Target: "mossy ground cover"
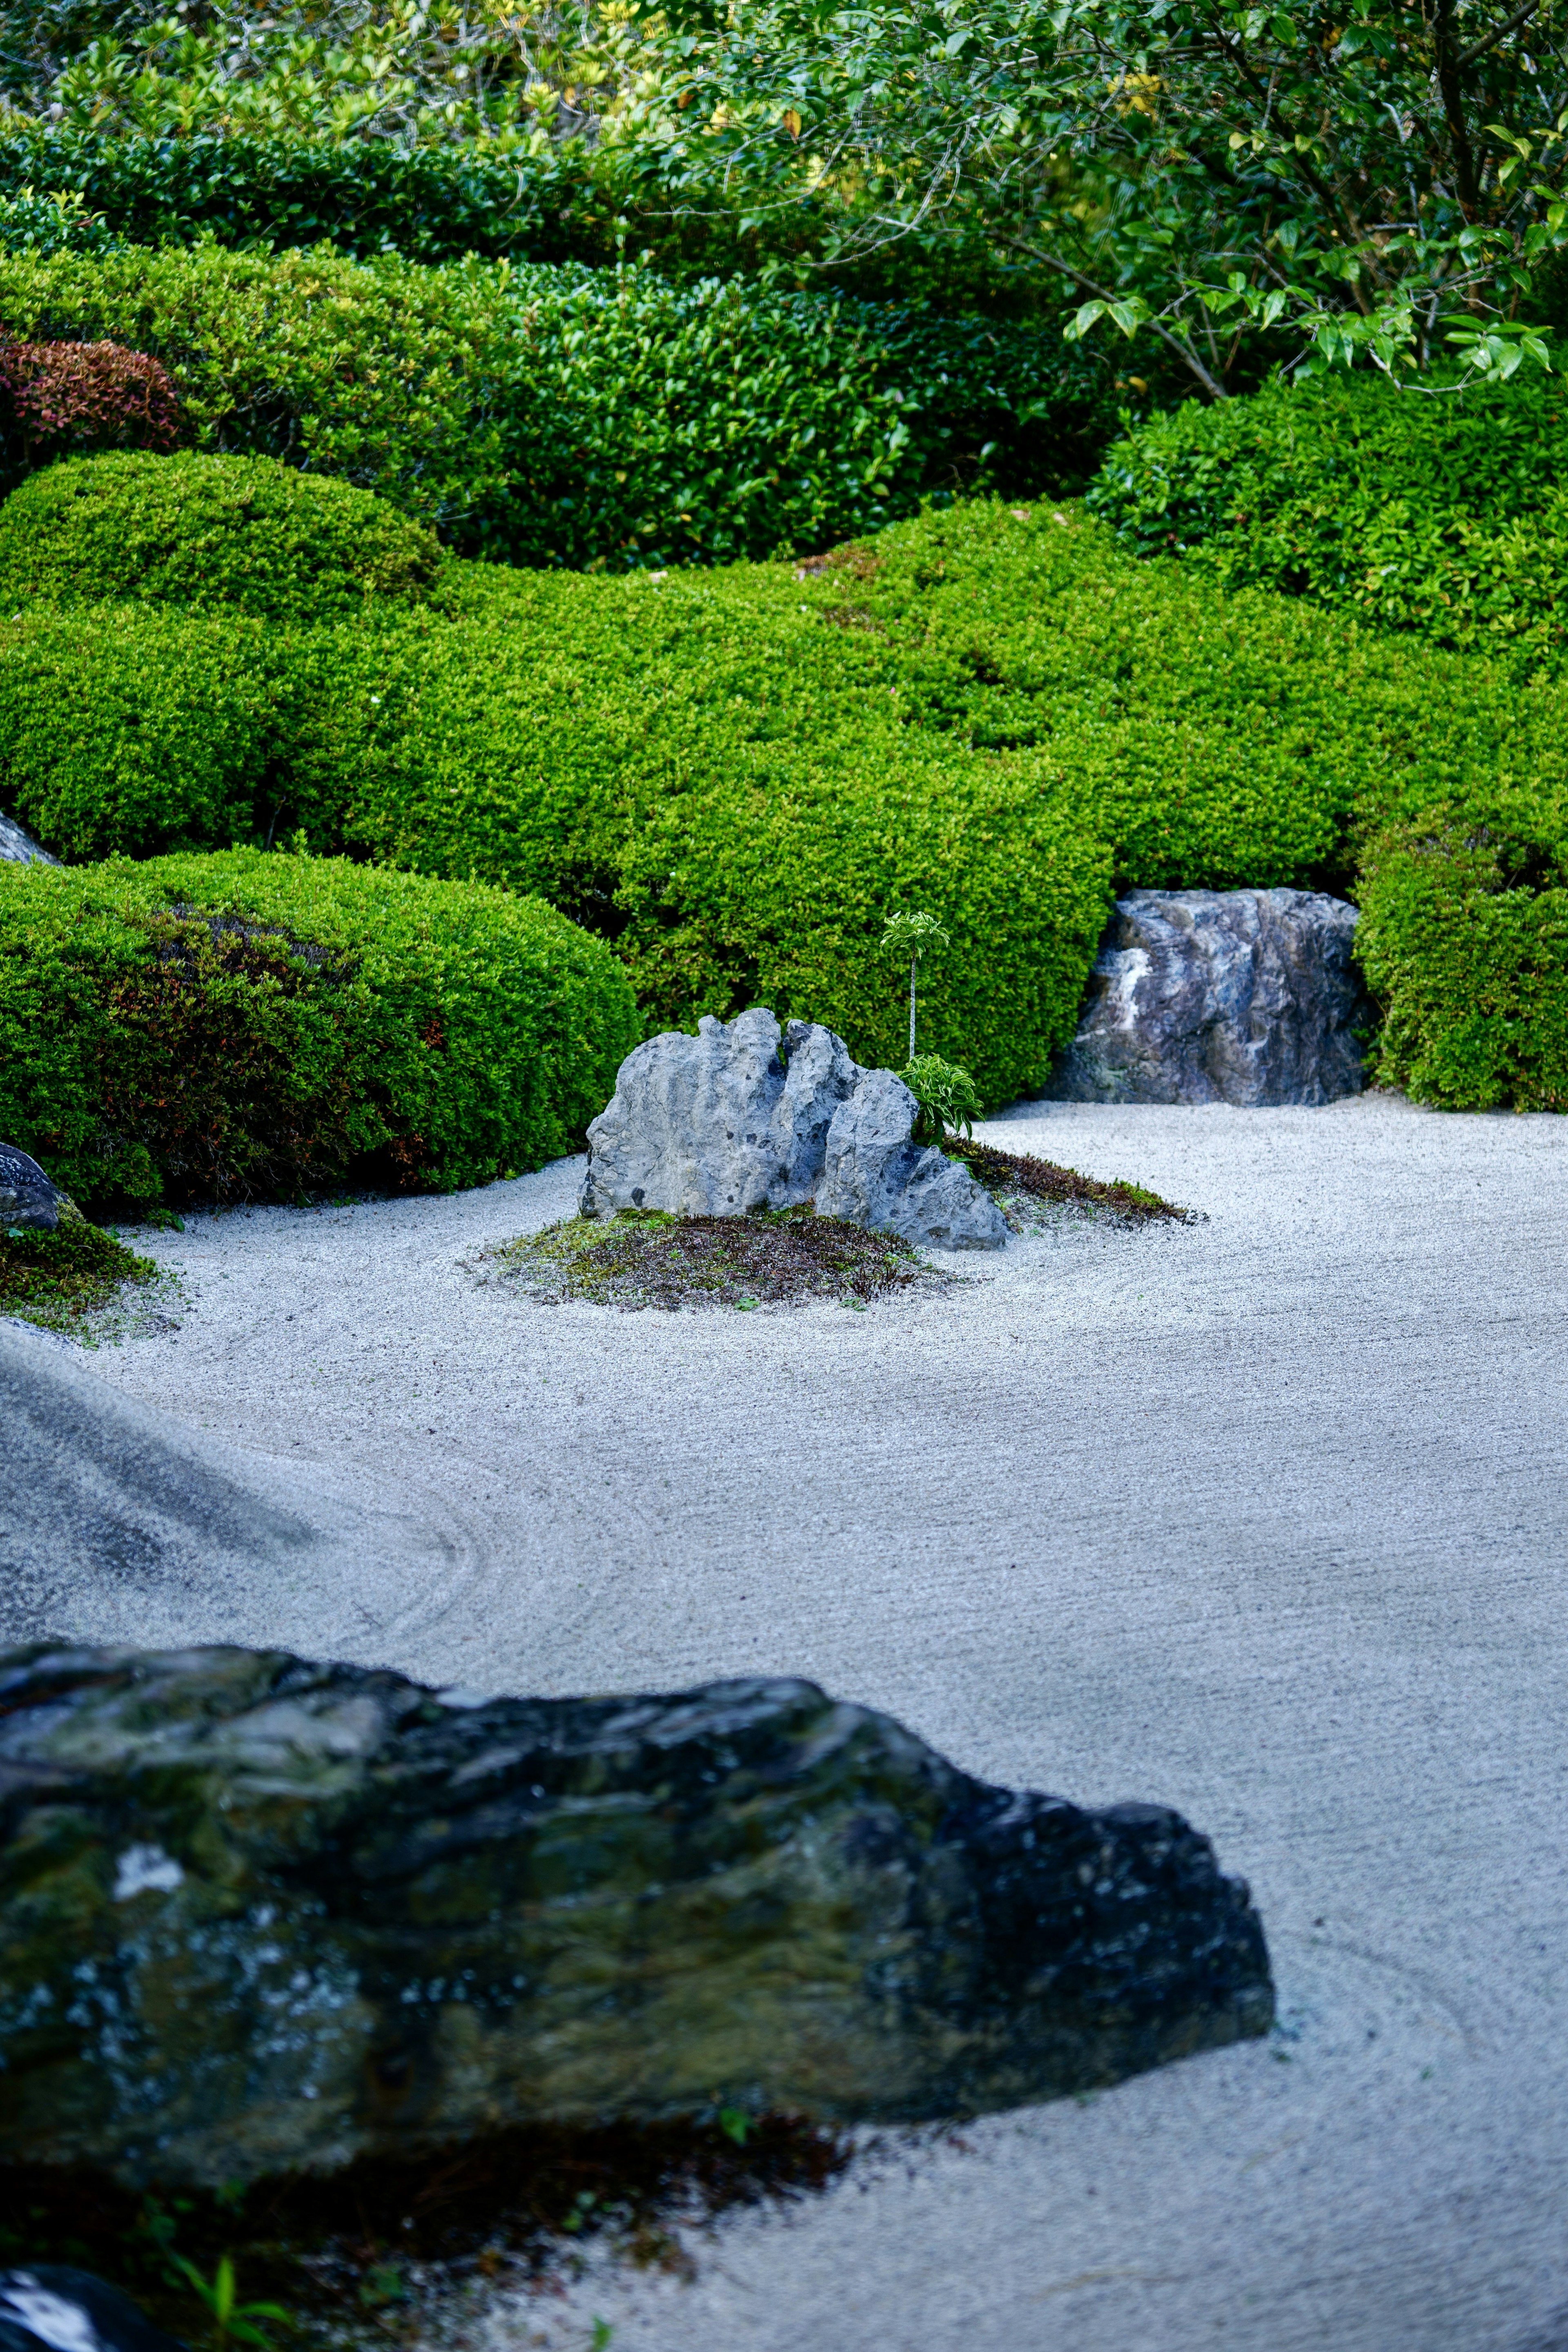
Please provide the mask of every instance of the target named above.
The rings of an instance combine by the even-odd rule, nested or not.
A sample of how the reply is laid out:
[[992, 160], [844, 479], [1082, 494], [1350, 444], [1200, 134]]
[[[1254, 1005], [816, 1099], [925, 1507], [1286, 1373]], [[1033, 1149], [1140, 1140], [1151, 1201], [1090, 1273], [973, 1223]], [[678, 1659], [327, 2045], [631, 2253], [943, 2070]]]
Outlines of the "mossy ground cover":
[[970, 1139], [947, 1137], [942, 1146], [951, 1157], [963, 1160], [978, 1181], [992, 1192], [1014, 1224], [1040, 1223], [1042, 1212], [1059, 1211], [1092, 1216], [1131, 1226], [1169, 1223], [1197, 1223], [1196, 1213], [1182, 1209], [1139, 1184], [1119, 1181], [1103, 1181], [1032, 1155], [1017, 1154]]
[[221, 2352], [209, 2315], [174, 2256], [210, 2281], [226, 2254], [233, 2263], [239, 2301], [272, 2300], [289, 2315], [262, 2330], [273, 2352], [300, 2352], [302, 2347], [427, 2343], [447, 2304], [460, 2319], [464, 2294], [481, 2283], [525, 2288], [590, 2238], [606, 2237], [624, 2259], [682, 2272], [687, 2264], [673, 2227], [770, 2199], [795, 2199], [825, 2189], [848, 2160], [848, 2145], [824, 2128], [791, 2116], [723, 2114], [659, 2126], [502, 2132], [403, 2162], [362, 2160], [330, 2177], [279, 2178], [241, 2192], [140, 2194], [97, 2175], [47, 2168], [0, 2168], [0, 2262], [61, 2263], [89, 2270], [129, 2293], [166, 2331], [201, 2352]]
[[657, 1212], [626, 1212], [610, 1220], [574, 1219], [500, 1245], [475, 1262], [482, 1279], [500, 1281], [547, 1305], [581, 1300], [624, 1309], [721, 1307], [743, 1311], [819, 1297], [858, 1307], [894, 1293], [939, 1288], [951, 1279], [930, 1267], [914, 1246], [898, 1237], [815, 1214], [808, 1208], [731, 1217], [679, 1217]]
[[120, 1302], [126, 1291], [154, 1284], [161, 1271], [154, 1261], [135, 1253], [114, 1236], [85, 1220], [70, 1220], [49, 1232], [0, 1226], [0, 1316], [20, 1318], [45, 1328], [79, 1337], [91, 1329], [93, 1318]]

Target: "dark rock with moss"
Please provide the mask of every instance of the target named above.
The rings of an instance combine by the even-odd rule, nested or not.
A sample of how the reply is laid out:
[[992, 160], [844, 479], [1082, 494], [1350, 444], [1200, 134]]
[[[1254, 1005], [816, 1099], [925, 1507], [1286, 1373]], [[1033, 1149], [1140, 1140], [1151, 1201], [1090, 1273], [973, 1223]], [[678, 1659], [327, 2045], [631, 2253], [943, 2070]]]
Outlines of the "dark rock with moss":
[[73, 1201], [55, 1185], [37, 1161], [15, 1147], [0, 1143], [0, 1228], [54, 1232], [63, 1219], [69, 1221], [79, 1216]]
[[1098, 1813], [970, 1779], [889, 1719], [794, 1680], [734, 1681], [669, 1697], [485, 1701], [434, 1694], [394, 1675], [230, 1648], [163, 1654], [37, 1646], [0, 1655], [0, 2159], [102, 2166], [131, 2183], [217, 2183], [426, 2146], [527, 2119], [654, 2118], [726, 2102], [835, 2119], [934, 2117], [1079, 2092], [1268, 2029], [1273, 2002], [1263, 1931], [1243, 1885], [1221, 1875], [1210, 1843], [1165, 1808], [1131, 1804]]

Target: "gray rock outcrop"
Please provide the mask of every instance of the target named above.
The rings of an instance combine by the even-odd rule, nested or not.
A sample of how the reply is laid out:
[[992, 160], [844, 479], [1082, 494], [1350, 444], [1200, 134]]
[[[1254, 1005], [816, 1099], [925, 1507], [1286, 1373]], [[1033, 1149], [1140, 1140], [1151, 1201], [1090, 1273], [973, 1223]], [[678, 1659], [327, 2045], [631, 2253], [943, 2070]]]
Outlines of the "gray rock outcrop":
[[891, 1719], [791, 1680], [743, 1680], [651, 1698], [445, 1700], [395, 1675], [238, 1649], [155, 1653], [37, 1647], [0, 1654], [0, 2160], [106, 2168], [132, 2185], [238, 2182], [286, 2168], [331, 2168], [363, 2152], [405, 2153], [512, 2122], [671, 2116], [723, 2101], [845, 2120], [946, 2116], [1080, 2091], [1268, 2028], [1273, 2000], [1263, 1932], [1244, 1885], [1221, 1875], [1210, 1843], [1166, 1808], [1135, 1803], [1089, 1813], [1059, 1799], [993, 1788], [957, 1770]]
[[55, 1231], [62, 1217], [72, 1219], [79, 1214], [69, 1196], [56, 1187], [38, 1163], [15, 1147], [0, 1143], [0, 1228]]
[[1120, 900], [1091, 975], [1074, 1039], [1058, 1059], [1049, 1095], [1076, 1101], [1317, 1106], [1361, 1089], [1364, 1079], [1357, 1028], [1369, 1008], [1352, 955], [1357, 909], [1328, 896], [1283, 888], [1275, 890], [1133, 892]]
[[0, 861], [57, 865], [60, 863], [38, 844], [16, 823], [0, 813]]
[[724, 1216], [816, 1203], [817, 1211], [942, 1248], [1000, 1246], [1008, 1230], [994, 1202], [965, 1171], [939, 1151], [911, 1143], [916, 1099], [892, 1072], [862, 1070], [837, 1034], [818, 1024], [793, 1021], [783, 1034], [770, 1010], [753, 1007], [728, 1024], [704, 1015], [696, 1034], [665, 1032], [637, 1048], [621, 1066], [612, 1103], [588, 1128], [589, 1159], [578, 1205], [591, 1218], [635, 1207], [683, 1215]]
[[827, 1135], [822, 1175], [816, 1196], [817, 1214], [844, 1219], [878, 1231], [892, 1231], [911, 1241], [951, 1249], [998, 1247], [1005, 1242], [1007, 1227], [995, 1202], [963, 1168], [934, 1148], [921, 1148], [911, 1139], [919, 1106], [909, 1087], [889, 1070], [865, 1071], [852, 1094], [836, 1112]]
[[821, 1025], [792, 1021], [785, 1034], [767, 1009], [754, 1007], [727, 1024], [710, 1015], [701, 1018], [697, 1034], [666, 1032], [637, 1047], [621, 1066], [612, 1103], [589, 1125], [589, 1163], [580, 1201], [586, 1216], [645, 1207], [683, 1215], [724, 1215], [803, 1204], [813, 1196], [834, 1111], [853, 1090], [859, 1073], [841, 1038]]

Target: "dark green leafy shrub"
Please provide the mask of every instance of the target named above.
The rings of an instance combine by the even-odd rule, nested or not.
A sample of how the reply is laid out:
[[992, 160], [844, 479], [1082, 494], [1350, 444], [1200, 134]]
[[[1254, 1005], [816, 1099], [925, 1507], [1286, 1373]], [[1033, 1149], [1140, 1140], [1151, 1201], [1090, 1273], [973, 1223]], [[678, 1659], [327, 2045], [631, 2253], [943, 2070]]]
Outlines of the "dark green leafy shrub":
[[15, 167], [20, 157], [13, 148], [5, 155], [12, 169], [0, 168], [0, 249], [9, 251], [100, 253], [112, 249], [121, 241], [100, 213], [89, 208], [80, 193], [51, 179], [37, 188], [26, 172], [19, 177]]
[[1371, 845], [1363, 878], [1356, 951], [1385, 1015], [1376, 1045], [1376, 1076], [1426, 1101], [1451, 1109], [1568, 1110], [1568, 820], [1562, 802], [1487, 796], [1467, 810], [1436, 809], [1421, 821], [1391, 829]]
[[1401, 390], [1373, 375], [1318, 379], [1301, 387], [1274, 383], [1252, 398], [1150, 416], [1107, 453], [1087, 502], [1138, 555], [1179, 554], [1196, 575], [1225, 587], [1260, 585], [1357, 614], [1380, 628], [1413, 631], [1445, 647], [1489, 652], [1524, 670], [1559, 668], [1568, 642], [1568, 399], [1563, 377], [1529, 368], [1502, 384], [1427, 394]]
[[199, 449], [276, 456], [313, 474], [337, 474], [441, 525], [461, 548], [530, 564], [634, 568], [817, 547], [913, 510], [923, 489], [943, 497], [986, 479], [1080, 478], [1110, 425], [1101, 374], [1040, 322], [938, 320], [903, 309], [710, 279], [674, 282], [651, 272], [458, 263], [432, 269], [387, 257], [362, 265], [322, 248], [268, 255], [204, 246], [190, 251], [126, 247], [105, 256], [0, 254], [0, 331], [30, 341], [110, 339], [151, 354], [167, 369]]
[[55, 1180], [85, 1202], [287, 1197], [348, 1181], [440, 1190], [487, 1181], [568, 1151], [611, 1092], [617, 1066], [640, 1033], [628, 983], [609, 951], [546, 908], [486, 888], [317, 860], [240, 852], [65, 869], [0, 867], [0, 1131], [42, 1159]]
[[385, 501], [331, 478], [303, 473], [271, 459], [189, 453], [163, 457], [127, 452], [56, 464], [21, 486], [0, 508], [0, 606], [147, 601], [194, 608], [224, 606], [276, 621], [322, 622], [352, 616], [373, 596], [422, 602], [439, 579], [443, 558], [434, 533]]

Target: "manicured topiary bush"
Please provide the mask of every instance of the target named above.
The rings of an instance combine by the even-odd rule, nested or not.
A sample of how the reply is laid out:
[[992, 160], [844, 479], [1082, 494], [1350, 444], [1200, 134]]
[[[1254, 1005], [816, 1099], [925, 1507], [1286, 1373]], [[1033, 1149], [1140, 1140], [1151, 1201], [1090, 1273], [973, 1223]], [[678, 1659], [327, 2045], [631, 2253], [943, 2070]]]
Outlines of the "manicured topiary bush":
[[55, 464], [26, 481], [0, 508], [0, 605], [95, 604], [108, 600], [172, 604], [189, 608], [225, 606], [272, 620], [322, 623], [359, 613], [371, 596], [422, 602], [439, 579], [443, 559], [434, 533], [384, 500], [330, 477], [305, 474], [273, 459], [184, 452], [166, 457], [130, 451]]
[[630, 986], [610, 951], [547, 908], [498, 891], [329, 861], [246, 852], [61, 869], [0, 865], [0, 1132], [39, 1158], [56, 1181], [87, 1203], [299, 1196], [314, 1187], [353, 1181], [439, 1190], [485, 1181], [573, 1149], [640, 1031]]
[[1361, 886], [1363, 910], [1356, 949], [1372, 988], [1386, 1008], [1376, 1047], [1376, 1076], [1426, 1101], [1451, 1109], [1568, 1110], [1568, 809], [1516, 794], [1460, 809], [1436, 809], [1420, 821], [1392, 828], [1371, 844]]

